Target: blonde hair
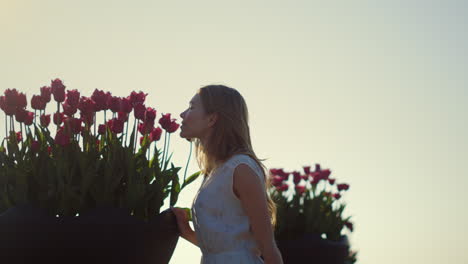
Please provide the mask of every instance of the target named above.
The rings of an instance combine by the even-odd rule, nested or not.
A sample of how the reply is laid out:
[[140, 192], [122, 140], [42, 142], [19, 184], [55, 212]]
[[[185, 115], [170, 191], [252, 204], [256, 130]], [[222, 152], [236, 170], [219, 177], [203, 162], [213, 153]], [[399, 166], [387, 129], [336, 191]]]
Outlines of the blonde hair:
[[265, 183], [265, 189], [267, 204], [273, 229], [276, 224], [276, 206], [274, 202], [271, 198], [268, 191], [271, 187], [271, 183], [266, 176], [267, 169], [260, 159], [256, 155], [252, 147], [248, 121], [248, 110], [244, 99], [238, 91], [232, 88], [222, 85], [209, 85], [201, 88], [197, 91], [201, 99], [202, 104], [206, 114], [217, 113], [217, 120], [213, 128], [213, 132], [208, 142], [202, 145], [199, 139], [194, 139], [196, 158], [203, 174], [208, 175], [217, 167], [234, 155], [239, 154], [244, 154], [250, 156], [259, 166], [262, 170]]

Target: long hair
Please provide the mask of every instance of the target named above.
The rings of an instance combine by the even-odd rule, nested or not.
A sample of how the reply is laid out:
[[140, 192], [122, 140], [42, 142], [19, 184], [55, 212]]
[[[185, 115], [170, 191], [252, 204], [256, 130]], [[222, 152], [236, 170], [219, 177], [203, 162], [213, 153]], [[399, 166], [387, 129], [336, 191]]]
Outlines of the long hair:
[[271, 184], [266, 175], [267, 169], [260, 159], [256, 155], [252, 147], [249, 128], [248, 111], [246, 103], [241, 94], [235, 89], [222, 85], [210, 85], [200, 88], [197, 92], [201, 99], [202, 104], [206, 114], [217, 113], [217, 120], [213, 128], [213, 132], [209, 140], [203, 146], [199, 139], [194, 139], [196, 158], [203, 174], [208, 175], [217, 167], [234, 155], [239, 154], [244, 154], [250, 156], [259, 166], [262, 170], [265, 183], [265, 190], [268, 209], [272, 226], [274, 228], [276, 224], [276, 205], [269, 195], [269, 191]]

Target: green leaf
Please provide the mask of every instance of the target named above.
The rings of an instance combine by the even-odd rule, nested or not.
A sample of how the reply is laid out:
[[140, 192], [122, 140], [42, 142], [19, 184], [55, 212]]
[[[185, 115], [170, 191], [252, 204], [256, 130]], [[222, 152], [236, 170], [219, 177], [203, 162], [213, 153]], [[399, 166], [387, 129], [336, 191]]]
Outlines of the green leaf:
[[201, 171], [199, 171], [195, 173], [188, 177], [182, 185], [181, 188], [181, 190], [185, 187], [187, 186], [194, 181], [201, 175]]

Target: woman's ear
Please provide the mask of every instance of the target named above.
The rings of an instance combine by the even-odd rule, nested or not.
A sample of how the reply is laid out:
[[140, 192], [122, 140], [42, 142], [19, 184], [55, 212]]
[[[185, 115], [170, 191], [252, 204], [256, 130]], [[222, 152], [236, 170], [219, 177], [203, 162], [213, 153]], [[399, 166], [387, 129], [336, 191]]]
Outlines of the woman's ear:
[[213, 125], [217, 122], [218, 116], [218, 114], [217, 113], [213, 113], [211, 114], [210, 114], [208, 122], [208, 126], [210, 127], [215, 126]]

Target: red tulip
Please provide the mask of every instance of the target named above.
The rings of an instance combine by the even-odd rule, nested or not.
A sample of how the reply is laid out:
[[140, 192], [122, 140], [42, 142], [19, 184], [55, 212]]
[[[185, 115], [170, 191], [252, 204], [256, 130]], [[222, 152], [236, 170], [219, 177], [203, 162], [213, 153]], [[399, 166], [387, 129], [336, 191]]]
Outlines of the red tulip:
[[80, 93], [78, 90], [74, 89], [75, 90], [68, 90], [67, 93], [66, 102], [67, 104], [76, 108], [78, 106], [80, 98]]
[[315, 170], [316, 172], [321, 170], [320, 164], [315, 164]]
[[31, 100], [31, 107], [36, 110], [44, 110], [46, 106], [46, 102], [44, 102], [42, 97], [39, 95], [34, 95]]
[[287, 191], [289, 187], [286, 183], [284, 183], [280, 186], [277, 186], [276, 189], [280, 192]]
[[278, 175], [278, 169], [270, 169], [269, 171], [271, 175], [275, 176]]
[[54, 99], [55, 101], [60, 103], [64, 101], [65, 99], [65, 87], [60, 79], [57, 78], [57, 79], [51, 81], [51, 91], [54, 97]]
[[118, 112], [118, 119], [124, 121], [122, 122], [127, 122], [128, 120], [128, 113], [124, 112]]
[[94, 115], [94, 114], [96, 110], [96, 104], [91, 98], [82, 96], [79, 101], [78, 106], [78, 110], [79, 108], [80, 112], [86, 115]]
[[138, 126], [138, 131], [143, 135], [150, 133], [153, 130], [154, 126], [154, 122], [150, 121], [143, 123], [139, 123]]
[[295, 171], [293, 173], [294, 178], [293, 179], [294, 183], [297, 184], [301, 181], [301, 176], [299, 172]]
[[180, 125], [178, 124], [174, 121], [173, 123], [172, 121], [169, 127], [166, 131], [169, 133], [173, 133], [174, 132], [178, 129]]
[[319, 177], [312, 177], [311, 184], [314, 185], [318, 184], [320, 182], [321, 178]]
[[279, 176], [283, 177], [286, 181], [287, 180], [289, 175], [291, 174], [289, 173], [284, 172], [284, 170], [282, 169], [280, 169], [277, 171]]
[[27, 111], [27, 115], [24, 121], [24, 124], [28, 126], [32, 125], [34, 118], [34, 113], [29, 111]]
[[101, 135], [105, 134], [106, 130], [107, 129], [105, 124], [102, 124], [98, 126], [98, 133]]
[[53, 118], [53, 120], [54, 124], [59, 125], [61, 125], [63, 121], [64, 117], [64, 113], [54, 113]]
[[91, 125], [94, 123], [94, 114], [93, 112], [89, 113], [80, 112], [80, 117], [86, 124]]
[[328, 169], [320, 171], [320, 177], [325, 180], [328, 179], [328, 178], [331, 173], [332, 172]]
[[143, 120], [148, 121], [153, 121], [153, 123], [156, 117], [157, 113], [157, 112], [154, 108], [148, 107], [145, 112], [145, 119]]
[[108, 121], [108, 125], [113, 133], [117, 133], [116, 134], [124, 132], [123, 131], [124, 123], [123, 121], [116, 118], [115, 118]]
[[305, 174], [309, 175], [307, 174], [310, 174], [310, 168], [312, 167], [308, 166], [305, 166], [303, 167]]
[[333, 185], [334, 184], [336, 179], [329, 178], [328, 180], [331, 185]]
[[277, 187], [282, 185], [284, 179], [282, 177], [278, 176], [275, 176], [271, 178], [272, 184], [273, 186]]
[[50, 103], [51, 97], [51, 87], [44, 86], [40, 88], [41, 93], [41, 97], [43, 101], [47, 104], [49, 101]]
[[27, 106], [27, 99], [25, 94], [23, 93], [19, 93], [18, 95], [17, 108], [26, 108]]
[[6, 103], [5, 96], [0, 96], [0, 109], [4, 111], [5, 107], [6, 107]]
[[50, 120], [50, 115], [41, 115], [40, 118], [40, 122], [43, 127], [48, 127], [49, 123], [50, 125], [51, 118]]
[[96, 112], [97, 111], [99, 111], [108, 109], [107, 106], [107, 101], [108, 97], [105, 92], [97, 89], [96, 88], [91, 97], [91, 98], [95, 103]]
[[13, 88], [14, 89], [8, 89], [4, 91], [4, 93], [5, 101], [6, 105], [12, 106], [16, 108], [18, 99], [18, 95], [19, 95], [17, 90]]
[[156, 127], [158, 128], [155, 128], [150, 132], [149, 137], [151, 142], [152, 142], [160, 140], [162, 132], [162, 129], [160, 127]]
[[16, 121], [22, 123], [26, 120], [28, 113], [28, 111], [22, 108], [17, 108], [15, 113], [15, 117]]
[[133, 106], [130, 99], [128, 98], [122, 98], [121, 101], [121, 111], [126, 113], [130, 113], [132, 111], [133, 107]]
[[130, 100], [132, 105], [134, 106], [139, 103], [143, 104], [145, 101], [146, 96], [148, 95], [141, 91], [138, 93], [134, 91], [133, 91], [129, 97]]
[[295, 188], [295, 189], [297, 193], [297, 194], [302, 195], [304, 192], [305, 194], [306, 188], [306, 186], [301, 185], [297, 185]]
[[146, 109], [145, 105], [141, 103], [136, 103], [138, 104], [134, 105], [134, 116], [135, 118], [140, 120], [144, 120], [145, 116]]
[[66, 119], [66, 122], [71, 132], [71, 133], [75, 134], [79, 134], [82, 130], [82, 120], [78, 118], [75, 118], [71, 117]]
[[31, 143], [31, 151], [34, 152], [38, 152], [40, 148], [40, 145], [38, 141], [37, 140], [33, 140]]
[[163, 129], [167, 130], [170, 126], [171, 122], [171, 114], [169, 113], [167, 114], [163, 114], [159, 121], [159, 123]]
[[62, 126], [57, 132], [55, 138], [55, 143], [61, 146], [68, 146], [66, 145], [70, 144], [70, 137], [64, 130]]
[[22, 141], [23, 137], [22, 139], [22, 134], [19, 130], [19, 132], [16, 132], [16, 136], [17, 142], [18, 142]]
[[339, 198], [340, 200], [341, 196], [339, 193], [335, 193], [334, 195], [333, 193], [333, 197], [338, 200]]
[[110, 110], [115, 113], [119, 112], [121, 108], [121, 98], [119, 97], [111, 97], [107, 102], [107, 104]]
[[66, 101], [64, 101], [66, 102], [62, 104], [64, 114], [65, 114], [70, 117], [74, 115], [77, 111], [77, 106], [75, 106], [68, 104], [68, 100]]
[[349, 189], [349, 185], [347, 184], [337, 184], [338, 191], [344, 190], [348, 190]]

